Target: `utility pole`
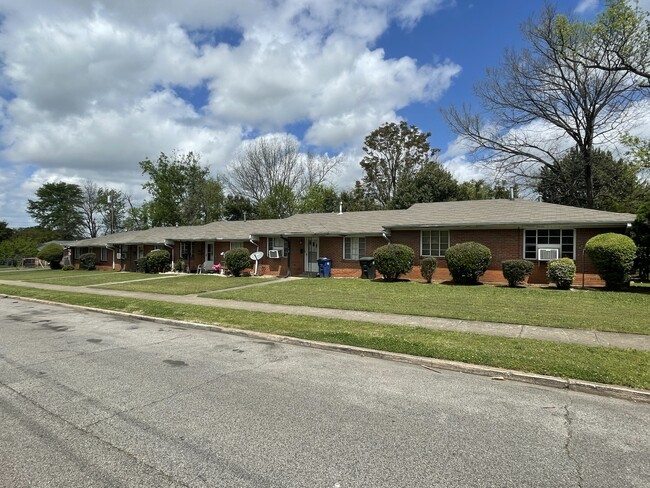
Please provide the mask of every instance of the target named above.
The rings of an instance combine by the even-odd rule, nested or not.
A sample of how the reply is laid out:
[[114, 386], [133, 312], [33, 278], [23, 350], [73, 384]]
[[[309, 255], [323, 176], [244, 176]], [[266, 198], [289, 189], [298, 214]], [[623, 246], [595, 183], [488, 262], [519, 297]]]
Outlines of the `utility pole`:
[[111, 190], [111, 194], [108, 195], [108, 202], [110, 206], [110, 234], [114, 234], [114, 214], [113, 197], [112, 192]]

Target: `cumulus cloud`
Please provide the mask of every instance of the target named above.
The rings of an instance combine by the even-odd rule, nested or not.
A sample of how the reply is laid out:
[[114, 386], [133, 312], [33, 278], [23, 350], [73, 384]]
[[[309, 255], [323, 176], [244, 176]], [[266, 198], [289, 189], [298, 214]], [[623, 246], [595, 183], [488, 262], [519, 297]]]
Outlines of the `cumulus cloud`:
[[[413, 103], [437, 100], [449, 87], [461, 68], [451, 61], [425, 65], [410, 57], [390, 58], [374, 44], [392, 23], [407, 30], [444, 5], [447, 0], [279, 0], [240, 0], [215, 7], [213, 0], [164, 0], [116, 1], [56, 0], [49, 2], [26, 0], [19, 2], [0, 2], [3, 29], [0, 33], [0, 75], [4, 90], [0, 92], [0, 167], [16, 173], [26, 193], [46, 174], [48, 179], [90, 178], [96, 181], [141, 181], [138, 160], [174, 150], [199, 152], [216, 173], [224, 170], [243, 140], [253, 135], [285, 131], [292, 123], [306, 126], [305, 143], [313, 149], [348, 150], [382, 122], [398, 120], [397, 111]], [[224, 41], [229, 33], [236, 33], [230, 43]], [[3, 216], [7, 204], [0, 201]]]
[[583, 14], [597, 9], [599, 5], [599, 0], [581, 0], [575, 8], [574, 11], [577, 14]]

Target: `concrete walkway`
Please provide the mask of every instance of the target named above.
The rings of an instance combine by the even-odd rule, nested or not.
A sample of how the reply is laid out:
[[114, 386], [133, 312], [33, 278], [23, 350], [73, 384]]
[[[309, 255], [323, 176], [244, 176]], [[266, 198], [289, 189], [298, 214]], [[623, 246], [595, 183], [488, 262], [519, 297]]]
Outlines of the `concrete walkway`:
[[[523, 338], [584, 345], [623, 348], [631, 348], [639, 350], [650, 351], [650, 335], [618, 333], [576, 329], [569, 329], [475, 321], [441, 318], [333, 309], [313, 307], [284, 305], [205, 298], [195, 295], [172, 295], [113, 290], [96, 288], [1, 280], [0, 284], [64, 292], [163, 301], [169, 303], [176, 303], [272, 313], [330, 318], [411, 327], [422, 327], [430, 329], [482, 334], [515, 338]], [[259, 286], [274, 283], [268, 282], [249, 286]], [[231, 288], [226, 291], [235, 290]]]

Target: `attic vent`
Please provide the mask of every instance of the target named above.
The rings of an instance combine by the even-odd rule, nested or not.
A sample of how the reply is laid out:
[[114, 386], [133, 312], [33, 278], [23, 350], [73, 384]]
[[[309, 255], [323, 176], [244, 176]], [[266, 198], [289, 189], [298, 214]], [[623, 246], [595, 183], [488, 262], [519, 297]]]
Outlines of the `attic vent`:
[[557, 249], [538, 249], [538, 260], [541, 261], [547, 261], [554, 260], [559, 258], [559, 250]]
[[281, 255], [282, 251], [273, 249], [268, 251], [268, 257], [273, 259], [277, 259], [281, 257]]

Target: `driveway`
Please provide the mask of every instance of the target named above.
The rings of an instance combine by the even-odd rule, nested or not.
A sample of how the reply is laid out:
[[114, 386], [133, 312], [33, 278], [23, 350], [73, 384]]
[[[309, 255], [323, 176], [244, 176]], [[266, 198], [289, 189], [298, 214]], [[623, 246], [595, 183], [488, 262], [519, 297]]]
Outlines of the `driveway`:
[[4, 299], [0, 319], [0, 486], [70, 486], [377, 487], [456, 487], [514, 486], [555, 487], [647, 486], [650, 475], [650, 410], [649, 405], [468, 375], [355, 356], [87, 312], [72, 311], [68, 308]]

